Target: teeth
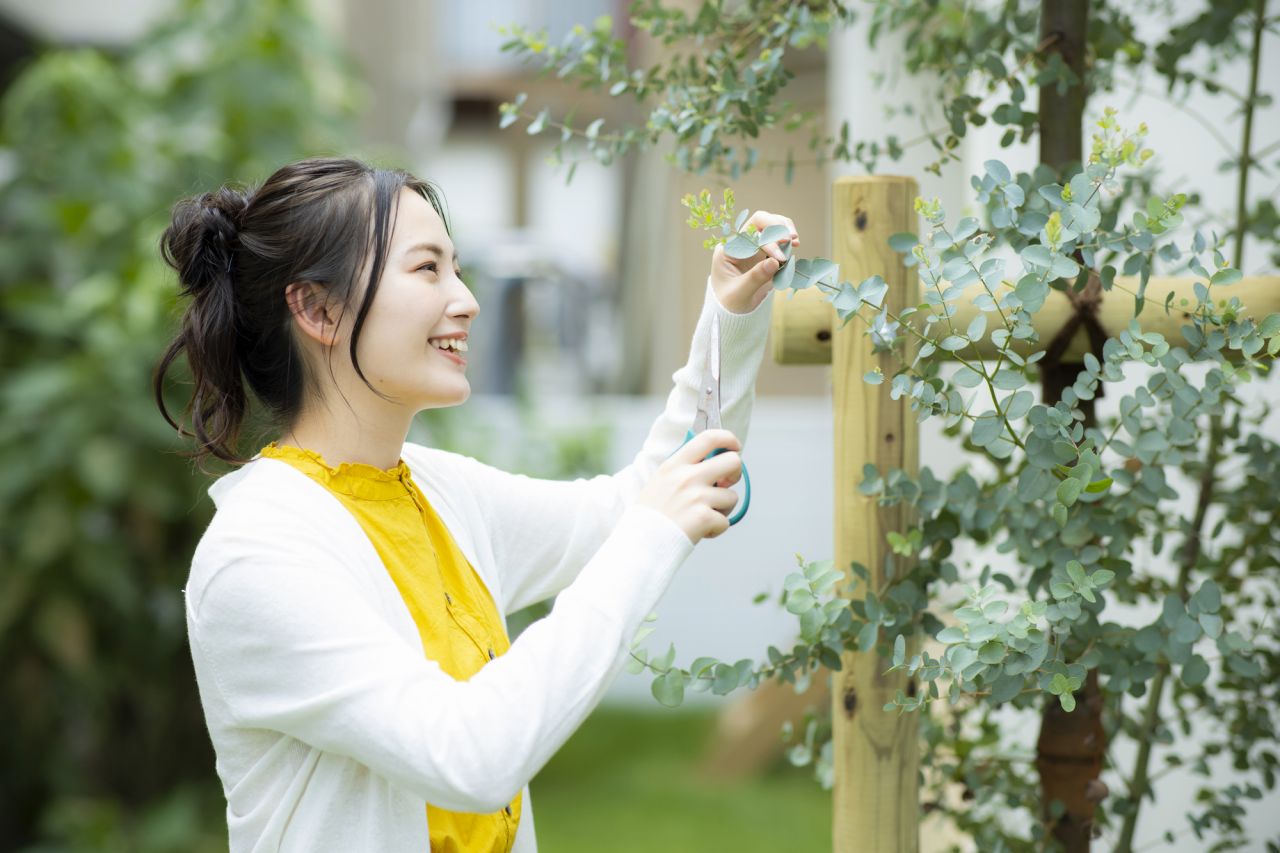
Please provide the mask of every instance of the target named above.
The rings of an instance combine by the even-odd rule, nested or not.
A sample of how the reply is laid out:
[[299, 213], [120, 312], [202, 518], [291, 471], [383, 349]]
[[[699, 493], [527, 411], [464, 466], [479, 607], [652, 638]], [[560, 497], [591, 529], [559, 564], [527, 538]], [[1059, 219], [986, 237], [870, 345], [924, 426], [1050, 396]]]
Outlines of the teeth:
[[468, 345], [466, 341], [455, 339], [437, 339], [430, 342], [435, 346], [442, 349], [446, 349], [464, 352], [468, 352]]

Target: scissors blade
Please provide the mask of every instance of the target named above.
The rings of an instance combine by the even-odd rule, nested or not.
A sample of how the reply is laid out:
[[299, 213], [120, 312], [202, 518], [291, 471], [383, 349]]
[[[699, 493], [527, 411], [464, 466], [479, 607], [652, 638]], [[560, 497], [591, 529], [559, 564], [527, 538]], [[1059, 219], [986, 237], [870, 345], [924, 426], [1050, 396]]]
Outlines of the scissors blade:
[[719, 326], [718, 317], [713, 317], [710, 344], [708, 348], [700, 382], [697, 408], [692, 428], [693, 433], [699, 433], [709, 428], [720, 428], [720, 407], [719, 384], [720, 367], [719, 354]]
[[705, 393], [707, 400], [706, 406], [707, 414], [707, 428], [721, 429], [720, 392], [720, 378], [721, 374], [720, 351], [720, 327], [718, 315], [712, 317], [710, 348], [708, 358], [708, 375]]

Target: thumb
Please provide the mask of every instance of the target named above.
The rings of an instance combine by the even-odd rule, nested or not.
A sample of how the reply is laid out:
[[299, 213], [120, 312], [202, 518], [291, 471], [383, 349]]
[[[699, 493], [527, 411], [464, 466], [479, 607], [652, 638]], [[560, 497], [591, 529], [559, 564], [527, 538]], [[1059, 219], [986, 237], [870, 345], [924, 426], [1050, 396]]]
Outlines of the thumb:
[[767, 256], [745, 273], [744, 277], [753, 284], [757, 285], [766, 283], [776, 274], [780, 267], [778, 260]]

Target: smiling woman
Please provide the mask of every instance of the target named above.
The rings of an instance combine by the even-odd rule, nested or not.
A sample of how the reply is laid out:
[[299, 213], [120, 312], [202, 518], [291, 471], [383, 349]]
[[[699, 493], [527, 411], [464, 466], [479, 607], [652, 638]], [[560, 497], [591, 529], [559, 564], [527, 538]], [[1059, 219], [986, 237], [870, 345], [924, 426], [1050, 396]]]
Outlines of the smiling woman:
[[[426, 408], [461, 404], [470, 394], [464, 351], [480, 307], [462, 280], [441, 199], [429, 184], [406, 173], [343, 159], [311, 159], [282, 167], [254, 192], [225, 188], [177, 203], [161, 248], [192, 301], [153, 379], [158, 403], [170, 425], [197, 438], [196, 457], [213, 456], [238, 466], [208, 488], [217, 510], [196, 548], [184, 593], [187, 631], [200, 697], [225, 797], [231, 851], [470, 851], [530, 853], [537, 850], [527, 784], [594, 709], [626, 662], [634, 636], [698, 541], [727, 531], [756, 376], [767, 336], [773, 257], [742, 263], [716, 256], [687, 364], [673, 375], [674, 389], [633, 463], [614, 475], [560, 482], [509, 474], [468, 457], [405, 441], [413, 415]], [[713, 328], [719, 328], [724, 429], [707, 429], [686, 443]], [[167, 368], [184, 351], [196, 380], [190, 410], [194, 433], [187, 433], [163, 410], [162, 385]], [[282, 436], [246, 460], [236, 450], [251, 391], [277, 421]], [[553, 611], [510, 641], [503, 617], [554, 595]]]
[[[178, 272], [186, 294], [193, 297], [181, 331], [162, 358], [155, 379], [156, 399], [167, 421], [185, 435], [166, 410], [160, 390], [168, 367], [185, 350], [195, 383], [190, 410], [199, 461], [211, 456], [236, 464], [247, 462], [235, 449], [248, 404], [245, 381], [284, 433], [331, 456], [385, 466], [394, 464], [411, 417], [424, 408], [462, 403], [471, 391], [463, 374], [436, 357], [427, 341], [434, 336], [465, 336], [480, 307], [459, 277], [441, 196], [434, 186], [400, 170], [375, 169], [352, 159], [309, 159], [282, 167], [253, 193], [227, 187], [179, 202], [161, 243], [164, 257]], [[333, 404], [339, 396], [346, 402], [345, 418]]]

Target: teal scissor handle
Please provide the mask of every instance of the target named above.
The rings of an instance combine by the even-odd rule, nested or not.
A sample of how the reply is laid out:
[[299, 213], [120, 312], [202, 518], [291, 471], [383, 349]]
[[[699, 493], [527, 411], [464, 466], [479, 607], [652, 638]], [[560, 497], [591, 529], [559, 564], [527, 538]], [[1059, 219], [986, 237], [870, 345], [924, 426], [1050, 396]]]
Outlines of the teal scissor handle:
[[[751, 492], [750, 480], [745, 463], [741, 467], [742, 481], [745, 487], [743, 498], [740, 504], [728, 518], [730, 526], [739, 522], [745, 514], [750, 504]], [[724, 452], [726, 448], [716, 448], [703, 459], [705, 460]], [[694, 430], [690, 429], [681, 445], [687, 444], [696, 434]]]

